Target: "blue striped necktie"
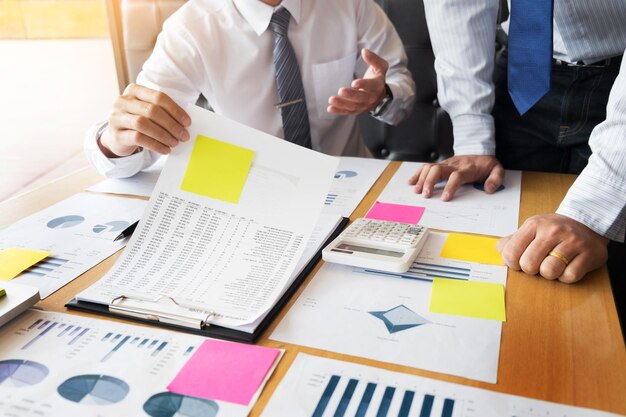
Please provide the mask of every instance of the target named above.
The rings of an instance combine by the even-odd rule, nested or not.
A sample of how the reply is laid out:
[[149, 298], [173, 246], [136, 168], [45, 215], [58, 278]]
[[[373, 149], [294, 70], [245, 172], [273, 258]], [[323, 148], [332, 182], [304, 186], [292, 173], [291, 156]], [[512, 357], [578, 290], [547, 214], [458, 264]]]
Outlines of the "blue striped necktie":
[[279, 102], [277, 106], [281, 111], [285, 139], [296, 144], [306, 147], [311, 148], [310, 128], [304, 90], [300, 72], [295, 54], [287, 35], [291, 15], [287, 9], [283, 8], [273, 14], [269, 25], [274, 35], [273, 61], [275, 68]]
[[553, 5], [553, 0], [511, 0], [510, 23], [508, 45], [508, 90], [512, 100], [521, 115], [525, 113], [550, 90], [553, 41], [552, 37]]

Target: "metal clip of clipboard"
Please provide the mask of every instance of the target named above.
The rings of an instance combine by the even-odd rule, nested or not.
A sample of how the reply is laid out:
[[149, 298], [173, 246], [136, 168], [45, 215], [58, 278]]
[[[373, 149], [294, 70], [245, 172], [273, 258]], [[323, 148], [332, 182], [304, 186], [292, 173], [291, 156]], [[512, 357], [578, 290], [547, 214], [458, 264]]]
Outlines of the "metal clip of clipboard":
[[[162, 295], [153, 300], [149, 300], [121, 295], [112, 300], [109, 305], [109, 311], [128, 316], [138, 318], [190, 328], [198, 329], [202, 329], [210, 325], [209, 320], [217, 315], [215, 312], [206, 312], [193, 309], [184, 306], [180, 304], [173, 298], [166, 295]], [[160, 303], [163, 300], [169, 300], [169, 304]]]

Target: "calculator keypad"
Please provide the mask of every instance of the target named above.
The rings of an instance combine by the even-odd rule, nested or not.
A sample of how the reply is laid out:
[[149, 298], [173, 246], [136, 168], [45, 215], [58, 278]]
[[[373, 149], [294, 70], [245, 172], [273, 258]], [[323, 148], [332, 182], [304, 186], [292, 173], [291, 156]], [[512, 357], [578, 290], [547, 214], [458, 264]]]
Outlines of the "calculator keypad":
[[378, 242], [407, 247], [413, 247], [417, 245], [422, 235], [426, 229], [421, 226], [408, 224], [385, 221], [371, 219], [359, 218], [350, 225], [343, 234], [344, 238], [348, 239], [355, 242]]

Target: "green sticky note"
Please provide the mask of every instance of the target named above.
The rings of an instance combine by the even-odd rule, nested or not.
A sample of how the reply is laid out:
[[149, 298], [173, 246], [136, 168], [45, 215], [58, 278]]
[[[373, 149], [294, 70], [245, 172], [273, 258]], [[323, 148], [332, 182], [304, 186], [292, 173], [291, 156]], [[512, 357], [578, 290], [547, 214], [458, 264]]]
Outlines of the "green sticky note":
[[5, 289], [0, 288], [0, 298], [4, 297], [6, 294], [6, 293]]
[[498, 265], [503, 265], [502, 257], [496, 248], [497, 238], [479, 236], [456, 233], [449, 233], [445, 243], [440, 254], [441, 257], [480, 263]]
[[16, 277], [25, 270], [49, 256], [49, 252], [19, 248], [9, 248], [0, 250], [0, 280], [8, 281]]
[[227, 202], [237, 204], [246, 181], [254, 155], [254, 151], [238, 146], [200, 135], [197, 136], [181, 186], [182, 190]]
[[504, 286], [500, 284], [439, 278], [433, 280], [429, 312], [470, 317], [502, 321], [506, 321], [504, 290]]

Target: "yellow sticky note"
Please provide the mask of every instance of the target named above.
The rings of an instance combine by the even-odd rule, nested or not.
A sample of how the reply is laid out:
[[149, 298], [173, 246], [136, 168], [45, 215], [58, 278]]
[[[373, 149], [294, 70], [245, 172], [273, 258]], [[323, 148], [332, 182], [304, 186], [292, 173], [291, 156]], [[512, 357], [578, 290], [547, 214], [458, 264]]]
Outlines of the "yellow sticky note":
[[246, 181], [254, 155], [255, 151], [200, 135], [197, 136], [181, 186], [182, 190], [223, 201], [237, 204]]
[[18, 276], [22, 272], [28, 268], [49, 256], [49, 252], [19, 248], [8, 248], [0, 250], [0, 280], [8, 281]]
[[479, 318], [502, 321], [506, 321], [504, 290], [504, 286], [499, 284], [439, 278], [435, 278], [433, 281], [429, 311], [435, 313], [448, 314], [469, 317]]
[[503, 265], [502, 258], [496, 247], [497, 238], [479, 236], [454, 233], [449, 233], [446, 241], [440, 254], [441, 257], [480, 263], [498, 265]]

